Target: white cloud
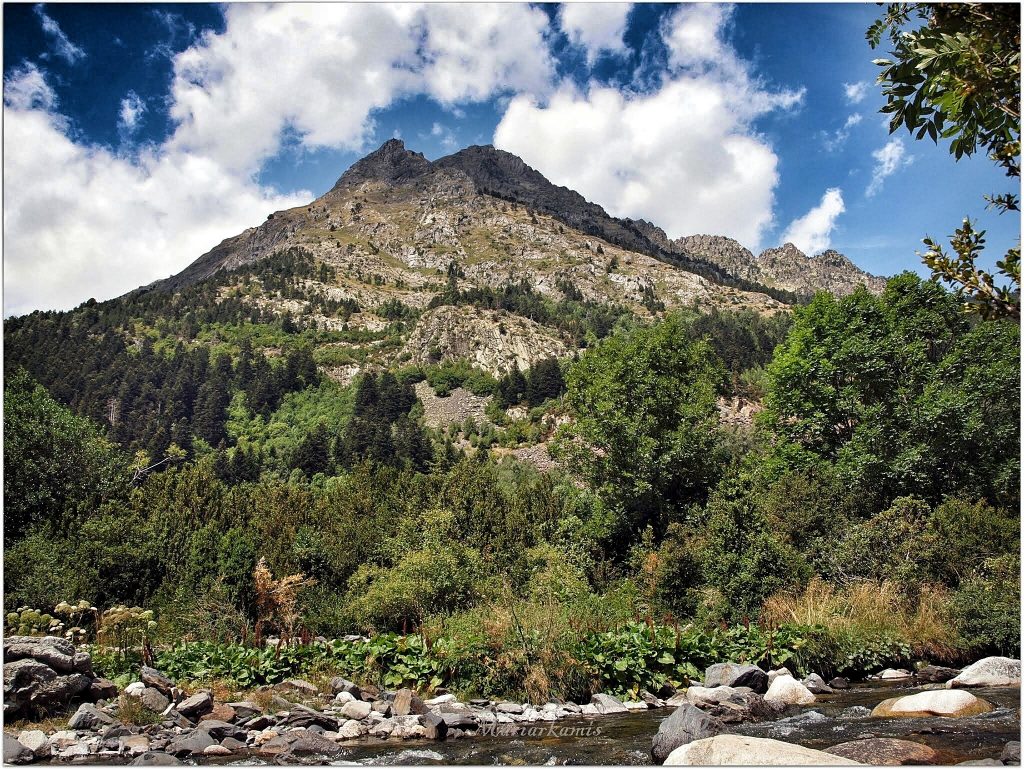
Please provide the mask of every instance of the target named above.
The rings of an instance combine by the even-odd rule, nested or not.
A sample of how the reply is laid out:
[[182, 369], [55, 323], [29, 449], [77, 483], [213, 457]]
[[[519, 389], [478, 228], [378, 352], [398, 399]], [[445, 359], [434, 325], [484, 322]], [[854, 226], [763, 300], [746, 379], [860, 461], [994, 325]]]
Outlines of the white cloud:
[[835, 225], [836, 220], [845, 210], [841, 188], [829, 188], [823, 195], [820, 202], [803, 216], [794, 220], [782, 236], [783, 242], [791, 242], [806, 254], [812, 255], [828, 249], [830, 244], [830, 235]]
[[[5, 79], [4, 181], [8, 195], [4, 215], [6, 314], [38, 308], [69, 308], [92, 296], [103, 300], [177, 271], [225, 238], [263, 221], [270, 211], [299, 205], [313, 196], [308, 190], [283, 194], [253, 181], [265, 161], [279, 153], [284, 137], [297, 138], [301, 146], [362, 150], [373, 128], [373, 112], [405, 96], [424, 92], [448, 106], [517, 90], [545, 93], [555, 70], [546, 45], [547, 15], [527, 5], [480, 5], [471, 13], [456, 5], [358, 4], [227, 4], [223, 32], [208, 31], [173, 59], [174, 72], [168, 101], [173, 130], [169, 140], [130, 157], [74, 139], [41, 70], [26, 66]], [[121, 115], [125, 127], [141, 115], [130, 102]]]
[[846, 140], [849, 137], [850, 129], [862, 121], [862, 115], [859, 113], [854, 113], [848, 116], [842, 127], [831, 133], [827, 132], [822, 132], [823, 143], [826, 149], [831, 152], [839, 148]]
[[[23, 102], [8, 101], [4, 108], [4, 185], [7, 192], [4, 210], [4, 250], [5, 314], [20, 313], [36, 308], [69, 308], [90, 297], [108, 298], [173, 273], [224, 238], [260, 222], [269, 211], [298, 205], [311, 197], [307, 191], [282, 196], [230, 175], [209, 159], [177, 153], [145, 152], [134, 162], [101, 148], [78, 145], [67, 134], [64, 118], [48, 110], [26, 108]], [[16, 94], [25, 86], [16, 82]]]
[[852, 104], [857, 104], [865, 99], [869, 91], [869, 83], [865, 81], [860, 81], [853, 83], [844, 83], [844, 93], [848, 102]]
[[871, 197], [881, 190], [885, 179], [902, 167], [908, 165], [912, 162], [912, 157], [906, 155], [906, 149], [902, 138], [893, 138], [881, 148], [873, 152], [872, 156], [876, 163], [871, 180], [866, 190], [866, 196]]
[[661, 30], [671, 53], [671, 74], [651, 93], [626, 93], [591, 83], [582, 93], [566, 83], [545, 102], [523, 95], [513, 98], [495, 132], [494, 144], [520, 156], [554, 182], [572, 188], [616, 215], [648, 219], [665, 228], [671, 237], [697, 233], [724, 233], [755, 249], [772, 221], [774, 190], [778, 180], [777, 157], [768, 142], [752, 129], [752, 120], [768, 112], [797, 106], [803, 91], [771, 91], [755, 80], [723, 36], [732, 10], [716, 5], [681, 6]]
[[126, 97], [121, 100], [118, 119], [118, 127], [122, 137], [131, 136], [139, 127], [143, 115], [147, 109], [145, 102], [133, 91], [129, 91]]
[[453, 131], [447, 127], [438, 122], [434, 122], [430, 134], [434, 138], [438, 139], [442, 147], [446, 150], [455, 150], [458, 146], [458, 141]]
[[4, 104], [18, 110], [30, 110], [34, 109], [51, 110], [56, 104], [56, 95], [47, 83], [43, 74], [36, 65], [26, 62], [23, 66], [15, 69], [4, 78]]
[[561, 6], [560, 19], [562, 30], [566, 33], [573, 44], [585, 48], [588, 64], [593, 64], [602, 52], [619, 53], [627, 50], [623, 39], [629, 14], [632, 7], [630, 3], [566, 3]]
[[85, 50], [71, 42], [59, 25], [53, 18], [46, 14], [42, 4], [34, 6], [34, 11], [39, 18], [43, 30], [46, 35], [53, 39], [56, 54], [72, 65], [86, 56]]

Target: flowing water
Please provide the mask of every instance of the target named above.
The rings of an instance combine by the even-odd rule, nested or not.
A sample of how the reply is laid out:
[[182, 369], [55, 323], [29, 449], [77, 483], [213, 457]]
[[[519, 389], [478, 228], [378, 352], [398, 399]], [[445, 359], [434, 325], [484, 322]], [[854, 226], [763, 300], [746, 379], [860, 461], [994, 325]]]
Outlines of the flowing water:
[[[809, 707], [792, 707], [783, 718], [774, 721], [730, 726], [728, 732], [776, 739], [820, 749], [865, 737], [897, 737], [924, 743], [940, 752], [943, 763], [954, 764], [969, 759], [998, 758], [1006, 741], [1020, 740], [1020, 690], [1015, 687], [971, 690], [999, 707], [993, 712], [972, 718], [871, 719], [869, 710], [886, 698], [912, 694], [926, 689], [887, 683], [862, 683], [849, 690], [821, 696]], [[349, 744], [346, 756], [328, 761], [306, 758], [309, 764], [355, 765], [474, 764], [478, 765], [651, 764], [650, 743], [661, 721], [672, 712], [667, 708], [652, 711], [530, 725], [535, 732], [525, 736], [484, 736], [437, 743], [412, 740], [401, 744], [372, 742]], [[232, 765], [266, 764], [261, 760], [252, 758], [231, 760]]]

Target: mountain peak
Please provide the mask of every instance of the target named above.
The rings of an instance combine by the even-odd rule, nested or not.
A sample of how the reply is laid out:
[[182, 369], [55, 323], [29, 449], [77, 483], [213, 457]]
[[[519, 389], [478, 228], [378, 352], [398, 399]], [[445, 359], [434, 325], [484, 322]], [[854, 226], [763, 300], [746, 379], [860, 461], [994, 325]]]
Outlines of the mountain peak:
[[374, 151], [357, 162], [345, 172], [335, 185], [334, 189], [371, 180], [393, 183], [405, 181], [419, 177], [431, 170], [432, 164], [420, 153], [408, 150], [401, 139], [390, 139]]

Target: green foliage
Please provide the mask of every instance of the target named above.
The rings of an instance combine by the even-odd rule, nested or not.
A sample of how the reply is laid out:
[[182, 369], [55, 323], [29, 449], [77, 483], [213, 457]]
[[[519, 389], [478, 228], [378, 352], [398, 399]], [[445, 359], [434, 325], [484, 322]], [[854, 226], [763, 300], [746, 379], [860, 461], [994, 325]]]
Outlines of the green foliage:
[[622, 513], [623, 534], [641, 531], [648, 523], [657, 522], [661, 526], [674, 507], [701, 500], [717, 479], [721, 457], [716, 446], [717, 421], [716, 386], [722, 379], [720, 366], [705, 342], [688, 340], [687, 325], [679, 314], [670, 314], [663, 322], [609, 338], [585, 353], [568, 369], [566, 400], [577, 420], [560, 433], [560, 453], [573, 469], [582, 474], [604, 500]]
[[[920, 140], [927, 134], [936, 144], [940, 138], [950, 139], [949, 151], [957, 159], [974, 154], [980, 146], [1011, 179], [1020, 175], [1020, 14], [1013, 4], [974, 4], [909, 3], [888, 5], [886, 14], [869, 28], [866, 36], [872, 48], [877, 47], [886, 31], [894, 46], [893, 59], [879, 59], [874, 62], [884, 69], [878, 78], [888, 102], [880, 111], [891, 115], [890, 133], [903, 126]], [[984, 232], [976, 232], [967, 218], [951, 240], [954, 256], [947, 256], [942, 247], [930, 237], [923, 240], [929, 251], [922, 256], [935, 278], [951, 284], [966, 308], [987, 318], [1008, 317], [1020, 322], [1020, 248], [1011, 248], [995, 266], [1010, 283], [999, 287], [994, 276], [975, 265], [984, 244]], [[1017, 193], [988, 196], [989, 204], [1003, 212], [1020, 210]], [[905, 29], [913, 15], [925, 22], [909, 30]]]
[[4, 532], [8, 543], [16, 540], [35, 524], [53, 524], [57, 529], [70, 526], [92, 507], [99, 505], [104, 498], [118, 493], [126, 483], [127, 459], [86, 420], [72, 415], [70, 411], [57, 403], [22, 370], [4, 382]]
[[1012, 507], [1018, 500], [1019, 456], [1006, 448], [1019, 444], [1019, 421], [1014, 417], [1019, 407], [1019, 327], [1011, 323], [983, 322], [969, 326], [948, 294], [936, 285], [906, 274], [891, 280], [880, 298], [862, 289], [839, 301], [822, 292], [806, 307], [797, 310], [793, 330], [771, 364], [764, 422], [778, 442], [773, 454], [780, 467], [808, 467], [834, 463], [841, 479], [878, 510], [898, 496], [913, 494], [934, 502], [944, 495], [964, 494], [996, 500]]
[[1021, 622], [1020, 571], [1019, 551], [986, 560], [974, 574], [963, 581], [953, 599], [953, 614], [957, 628], [965, 642], [965, 647], [977, 656], [991, 654], [1019, 657], [1021, 647], [1020, 626]]

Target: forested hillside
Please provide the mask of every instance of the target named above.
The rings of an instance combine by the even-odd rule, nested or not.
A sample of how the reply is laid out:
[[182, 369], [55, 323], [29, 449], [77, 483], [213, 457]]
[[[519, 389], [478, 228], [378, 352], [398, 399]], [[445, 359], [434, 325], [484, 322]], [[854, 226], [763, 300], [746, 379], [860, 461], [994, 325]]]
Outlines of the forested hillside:
[[[265, 313], [251, 297], [223, 294], [225, 286], [258, 280], [286, 295], [313, 265], [293, 253], [209, 279], [177, 294], [146, 290], [128, 299], [12, 319], [5, 324], [5, 611], [83, 600], [102, 609], [122, 602], [155, 610], [159, 638], [236, 641], [267, 633], [328, 636], [395, 631], [451, 640], [445, 670], [465, 686], [486, 690], [579, 693], [601, 668], [578, 647], [629, 622], [754, 625], [801, 635], [824, 667], [838, 670], [919, 656], [946, 661], [1019, 649], [1019, 327], [1014, 321], [970, 318], [941, 287], [906, 273], [891, 280], [879, 297], [862, 288], [841, 300], [823, 292], [791, 315], [679, 309], [644, 322], [626, 314], [587, 333], [588, 345], [574, 355], [495, 377], [463, 361], [418, 364], [375, 356], [405, 327], [402, 312], [378, 332], [316, 329], [293, 316]], [[412, 386], [423, 381], [441, 398], [462, 388], [486, 399], [486, 418], [430, 429]], [[261, 559], [275, 576], [304, 576], [292, 615], [268, 613], [253, 581]], [[474, 294], [452, 289], [437, 300], [544, 313], [525, 290]], [[346, 385], [322, 374], [324, 343], [349, 351], [365, 368]], [[751, 424], [723, 422], [722, 407], [736, 397], [765, 407]], [[678, 680], [676, 664], [641, 661], [619, 676], [627, 689], [657, 670]], [[552, 317], [591, 323], [587, 302], [570, 298]], [[517, 455], [542, 444], [556, 463], [540, 469]]]

